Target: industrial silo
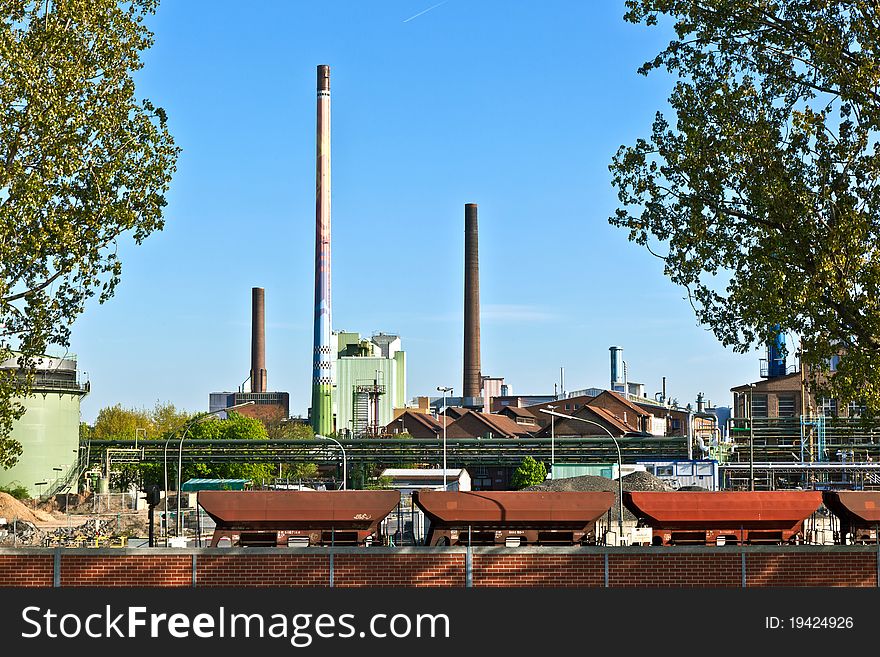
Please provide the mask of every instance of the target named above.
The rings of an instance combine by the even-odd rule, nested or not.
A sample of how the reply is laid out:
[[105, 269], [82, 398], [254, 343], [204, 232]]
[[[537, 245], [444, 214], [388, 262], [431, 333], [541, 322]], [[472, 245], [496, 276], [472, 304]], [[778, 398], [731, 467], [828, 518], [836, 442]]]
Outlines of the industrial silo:
[[[22, 444], [23, 451], [17, 464], [8, 470], [0, 470], [0, 485], [19, 483], [28, 489], [32, 495], [46, 494], [69, 479], [76, 490], [75, 470], [78, 458], [81, 399], [88, 393], [89, 384], [79, 378], [75, 356], [68, 356], [61, 358], [43, 356], [39, 360], [31, 397], [17, 399], [26, 409], [25, 414], [13, 424], [12, 437]], [[17, 360], [13, 358], [0, 364], [1, 369], [18, 369]]]

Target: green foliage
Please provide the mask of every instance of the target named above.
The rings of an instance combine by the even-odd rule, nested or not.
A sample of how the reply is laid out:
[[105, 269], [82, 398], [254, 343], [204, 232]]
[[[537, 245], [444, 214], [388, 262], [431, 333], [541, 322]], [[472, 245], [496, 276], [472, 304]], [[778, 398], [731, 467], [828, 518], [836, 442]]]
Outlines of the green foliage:
[[135, 440], [138, 429], [148, 429], [148, 434], [152, 434], [152, 421], [147, 411], [124, 409], [119, 403], [113, 406], [101, 409], [91, 430], [91, 438], [99, 439]]
[[[275, 439], [314, 439], [314, 430], [308, 423], [285, 421], [271, 424], [267, 428], [268, 437]], [[314, 463], [290, 463], [282, 465], [280, 477], [295, 480], [316, 478], [318, 474], [318, 466]]]
[[0, 492], [8, 494], [18, 500], [23, 500], [28, 499], [31, 497], [27, 488], [19, 482], [13, 482], [6, 485], [0, 485]]
[[269, 438], [278, 439], [310, 439], [314, 438], [314, 429], [307, 423], [286, 421], [284, 422], [277, 422], [272, 424], [267, 427], [267, 433]]
[[[230, 411], [226, 420], [203, 414], [192, 415], [178, 410], [171, 404], [158, 404], [150, 411], [126, 409], [119, 405], [101, 409], [91, 434], [93, 438], [135, 439], [135, 428], [145, 428], [147, 432], [138, 435], [148, 440], [168, 440], [168, 483], [170, 489], [176, 484], [178, 455], [181, 436], [186, 440], [197, 439], [219, 440], [232, 439], [263, 440], [267, 439], [267, 430], [261, 421]], [[275, 477], [277, 465], [260, 463], [207, 463], [184, 464], [181, 481], [193, 478], [253, 479], [256, 483]], [[141, 488], [148, 483], [155, 483], [165, 487], [165, 462], [158, 464], [121, 464], [112, 467], [111, 486], [115, 489], [128, 489], [131, 485]]]
[[546, 465], [542, 462], [537, 462], [533, 457], [526, 455], [513, 473], [511, 482], [514, 488], [519, 489], [542, 483], [546, 480], [547, 474]]
[[152, 37], [143, 20], [157, 8], [158, 0], [70, 0], [50, 2], [39, 0], [11, 0], [0, 4], [0, 261], [0, 363], [16, 354], [21, 371], [0, 370], [0, 468], [14, 466], [22, 447], [10, 437], [13, 424], [25, 411], [19, 399], [31, 393], [35, 359], [50, 346], [69, 347], [71, 326], [91, 296], [103, 302], [111, 298], [123, 270], [117, 255], [121, 238], [128, 234], [138, 244], [163, 225], [165, 198], [179, 151], [168, 131], [165, 112], [148, 101], [135, 98], [133, 75], [142, 65], [140, 53], [152, 45]]
[[152, 410], [122, 408], [121, 404], [103, 408], [99, 412], [93, 427], [80, 428], [81, 437], [87, 432], [88, 437], [99, 439], [116, 439], [125, 440], [161, 438], [178, 430], [193, 416], [186, 412], [180, 411], [170, 402], [161, 403], [157, 401]]
[[[227, 418], [222, 420], [215, 417], [193, 424], [187, 434], [187, 439], [227, 440], [231, 439], [248, 440], [267, 440], [267, 430], [261, 421], [232, 411], [227, 414]], [[190, 478], [250, 479], [257, 483], [264, 480], [270, 480], [276, 476], [276, 465], [264, 463], [209, 463], [184, 464], [181, 481], [183, 482]]]
[[391, 477], [385, 476], [379, 476], [370, 478], [365, 482], [364, 489], [369, 490], [386, 490], [392, 488], [393, 480]]
[[[771, 339], [774, 324], [800, 336], [802, 363], [808, 366], [813, 391], [847, 401], [860, 401], [876, 412], [880, 407], [880, 267], [880, 147], [877, 139], [880, 122], [880, 11], [873, 1], [828, 2], [735, 0], [627, 0], [626, 21], [652, 25], [663, 19], [673, 20], [677, 39], [639, 70], [644, 74], [662, 67], [678, 79], [669, 100], [674, 120], [657, 113], [651, 136], [619, 150], [610, 167], [621, 205], [610, 223], [628, 230], [629, 239], [662, 258], [668, 278], [685, 288], [700, 322], [710, 327], [721, 343], [742, 354]], [[826, 383], [829, 357], [844, 353], [837, 374]]]

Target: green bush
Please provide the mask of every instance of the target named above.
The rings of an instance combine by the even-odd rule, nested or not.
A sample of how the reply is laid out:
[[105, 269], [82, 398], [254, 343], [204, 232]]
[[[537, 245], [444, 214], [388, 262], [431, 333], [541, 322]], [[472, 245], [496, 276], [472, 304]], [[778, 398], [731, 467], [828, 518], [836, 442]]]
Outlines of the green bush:
[[0, 492], [6, 493], [18, 500], [23, 500], [30, 499], [31, 496], [27, 488], [19, 482], [11, 482], [10, 484], [4, 485], [0, 485]]

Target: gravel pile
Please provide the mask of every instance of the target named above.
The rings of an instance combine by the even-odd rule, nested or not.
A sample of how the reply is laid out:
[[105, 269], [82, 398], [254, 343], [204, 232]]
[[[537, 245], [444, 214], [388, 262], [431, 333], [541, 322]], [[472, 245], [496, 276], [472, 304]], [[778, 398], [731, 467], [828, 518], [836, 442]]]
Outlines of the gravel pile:
[[683, 486], [676, 489], [679, 491], [688, 491], [705, 492], [709, 492], [710, 489], [697, 485], [690, 485], [688, 486]]
[[[541, 484], [525, 488], [526, 491], [569, 491], [580, 492], [603, 491], [614, 493], [614, 499], [611, 509], [611, 520], [616, 521], [618, 517], [618, 493], [619, 485], [617, 480], [599, 476], [584, 475], [576, 477], [554, 480], [549, 480]], [[660, 479], [646, 472], [634, 472], [622, 478], [623, 491], [670, 491], [674, 490]], [[623, 515], [623, 521], [635, 521], [636, 517], [624, 506]]]
[[6, 547], [13, 546], [40, 546], [43, 542], [44, 532], [37, 528], [33, 523], [22, 520], [15, 520], [4, 524], [0, 524], [0, 546]]
[[674, 490], [661, 479], [647, 472], [633, 472], [623, 477], [623, 486], [624, 490], [637, 491], [670, 491]]

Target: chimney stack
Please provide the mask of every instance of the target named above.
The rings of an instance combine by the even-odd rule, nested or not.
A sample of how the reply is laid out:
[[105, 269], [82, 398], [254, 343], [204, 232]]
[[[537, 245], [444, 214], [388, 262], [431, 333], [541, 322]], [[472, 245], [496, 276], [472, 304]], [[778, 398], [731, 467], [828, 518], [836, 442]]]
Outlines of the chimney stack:
[[330, 171], [330, 73], [328, 65], [318, 65], [317, 70], [316, 178], [316, 231], [315, 254], [315, 287], [313, 373], [311, 414], [311, 424], [316, 434], [326, 435], [334, 431], [332, 411], [332, 390], [333, 384], [331, 342], [331, 288]]
[[477, 204], [465, 204], [465, 261], [464, 284], [464, 359], [463, 382], [463, 398], [471, 398], [463, 404], [474, 404], [473, 399], [481, 396], [480, 331], [478, 233]]
[[254, 287], [252, 291], [252, 334], [250, 379], [252, 392], [267, 392], [267, 373], [265, 359], [265, 319], [264, 288]]

